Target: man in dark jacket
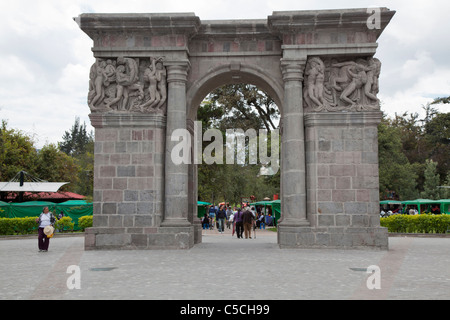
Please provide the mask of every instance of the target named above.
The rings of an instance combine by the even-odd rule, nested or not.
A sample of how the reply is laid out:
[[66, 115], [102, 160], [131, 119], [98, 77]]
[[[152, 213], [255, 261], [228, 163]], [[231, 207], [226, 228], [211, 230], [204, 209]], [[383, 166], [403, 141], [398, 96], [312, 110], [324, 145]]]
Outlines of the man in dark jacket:
[[250, 208], [248, 206], [247, 208], [243, 215], [243, 222], [245, 238], [247, 239], [250, 238], [251, 240], [251, 228], [253, 223], [254, 217], [254, 216]]
[[236, 226], [236, 230], [237, 238], [242, 238], [243, 232], [243, 213], [241, 210], [241, 208], [238, 208], [238, 210], [234, 217], [234, 219]]
[[218, 231], [221, 233], [225, 232], [224, 231], [224, 225], [226, 217], [226, 211], [224, 210], [224, 206], [221, 206], [216, 215], [216, 217], [218, 224]]

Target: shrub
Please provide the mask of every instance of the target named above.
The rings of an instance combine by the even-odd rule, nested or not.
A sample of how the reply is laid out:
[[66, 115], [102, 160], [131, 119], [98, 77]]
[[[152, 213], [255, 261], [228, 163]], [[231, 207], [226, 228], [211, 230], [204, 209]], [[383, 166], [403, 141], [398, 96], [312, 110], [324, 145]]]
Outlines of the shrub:
[[419, 215], [410, 216], [408, 215], [395, 215], [388, 217], [380, 219], [380, 226], [388, 228], [388, 232], [397, 233], [446, 233], [449, 228], [450, 230], [450, 215], [442, 214], [443, 215], [421, 214]]
[[22, 218], [0, 218], [0, 235], [12, 235], [19, 234], [17, 235], [27, 234], [31, 234], [36, 232], [38, 226], [36, 222], [36, 217], [26, 217]]
[[83, 216], [78, 219], [78, 227], [82, 230], [80, 231], [85, 231], [86, 228], [92, 227], [93, 223], [93, 216]]
[[75, 223], [73, 222], [71, 217], [65, 216], [55, 222], [55, 229], [62, 231], [73, 231]]

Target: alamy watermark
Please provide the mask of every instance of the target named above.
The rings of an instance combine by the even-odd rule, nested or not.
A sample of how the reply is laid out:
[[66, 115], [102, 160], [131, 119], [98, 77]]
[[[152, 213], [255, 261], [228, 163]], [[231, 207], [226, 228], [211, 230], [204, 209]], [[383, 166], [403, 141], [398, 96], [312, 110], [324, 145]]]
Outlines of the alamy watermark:
[[[246, 163], [247, 155], [246, 149], [248, 150], [248, 164], [257, 164], [259, 158], [259, 163], [263, 165], [259, 175], [273, 175], [277, 173], [280, 167], [279, 142], [279, 129], [270, 130], [270, 155], [268, 152], [269, 136], [267, 130], [261, 129], [257, 133], [255, 129], [249, 129], [245, 131], [241, 129], [227, 129], [225, 134], [226, 140], [224, 144], [223, 132], [217, 129], [208, 129], [202, 134], [202, 121], [194, 121], [194, 134], [193, 139], [189, 131], [185, 129], [178, 129], [174, 130], [171, 136], [171, 142], [179, 142], [171, 149], [171, 159], [173, 163], [177, 165], [184, 164], [199, 164], [203, 163], [210, 164], [224, 164], [224, 151], [225, 153], [225, 164], [239, 164], [243, 165]], [[202, 150], [202, 142], [211, 140], [211, 143]], [[248, 138], [248, 143], [246, 148], [246, 140]]]
[[367, 8], [367, 14], [370, 14], [366, 22], [367, 28], [370, 30], [377, 29], [381, 29], [381, 8], [377, 7], [372, 7], [374, 8]]
[[71, 274], [68, 278], [66, 282], [67, 288], [70, 290], [77, 289], [81, 289], [81, 271], [79, 266], [75, 265], [71, 265], [67, 267], [66, 273]]
[[370, 290], [378, 289], [377, 290], [381, 289], [381, 271], [380, 267], [375, 265], [372, 265], [367, 268], [367, 273], [371, 274], [370, 275], [367, 279], [366, 284], [367, 288]]

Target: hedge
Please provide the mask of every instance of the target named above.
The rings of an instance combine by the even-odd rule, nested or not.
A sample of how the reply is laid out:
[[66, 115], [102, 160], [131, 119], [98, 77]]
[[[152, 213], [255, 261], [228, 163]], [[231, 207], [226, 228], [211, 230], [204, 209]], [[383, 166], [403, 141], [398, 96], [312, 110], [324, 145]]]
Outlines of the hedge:
[[446, 233], [450, 231], [450, 215], [443, 214], [441, 215], [426, 214], [414, 215], [403, 215], [399, 214], [380, 219], [380, 226], [388, 228], [388, 232], [397, 233]]
[[[36, 222], [37, 217], [25, 217], [23, 218], [0, 218], [0, 235], [18, 235], [33, 234], [37, 233], [38, 226]], [[74, 227], [74, 223], [70, 217], [64, 217], [55, 222], [55, 229], [62, 232], [67, 231], [73, 231]], [[92, 226], [92, 216], [83, 216], [78, 219], [79, 228], [83, 231], [87, 228]]]
[[27, 217], [23, 218], [0, 218], [0, 235], [12, 235], [16, 234], [20, 235], [27, 234], [32, 234], [37, 232], [37, 228], [38, 226], [36, 222], [36, 217]]

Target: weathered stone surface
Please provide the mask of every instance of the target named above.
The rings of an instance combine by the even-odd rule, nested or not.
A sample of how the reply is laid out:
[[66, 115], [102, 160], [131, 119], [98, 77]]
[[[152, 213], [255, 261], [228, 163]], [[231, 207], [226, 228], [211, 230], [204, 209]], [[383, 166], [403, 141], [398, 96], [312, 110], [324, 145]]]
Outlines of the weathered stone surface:
[[91, 122], [95, 129], [94, 198], [94, 228], [86, 233], [86, 247], [90, 249], [158, 249], [162, 248], [187, 249], [201, 241], [201, 229], [197, 216], [197, 170], [194, 164], [174, 164], [170, 153], [176, 143], [170, 139], [175, 129], [185, 129], [192, 133], [198, 107], [205, 96], [214, 89], [227, 83], [251, 83], [268, 93], [279, 107], [282, 115], [281, 182], [282, 217], [278, 232], [278, 241], [282, 248], [332, 247], [342, 248], [365, 247], [387, 248], [387, 233], [379, 224], [377, 205], [378, 201], [378, 160], [377, 125], [381, 117], [378, 98], [378, 81], [381, 64], [374, 56], [377, 46], [377, 40], [395, 12], [380, 7], [380, 28], [369, 28], [367, 22], [372, 12], [362, 9], [275, 12], [265, 20], [202, 21], [192, 13], [154, 14], [82, 14], [76, 19], [81, 29], [91, 37], [96, 60], [91, 69], [88, 96]]

